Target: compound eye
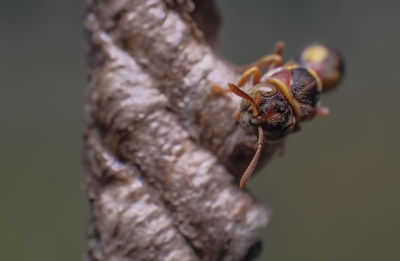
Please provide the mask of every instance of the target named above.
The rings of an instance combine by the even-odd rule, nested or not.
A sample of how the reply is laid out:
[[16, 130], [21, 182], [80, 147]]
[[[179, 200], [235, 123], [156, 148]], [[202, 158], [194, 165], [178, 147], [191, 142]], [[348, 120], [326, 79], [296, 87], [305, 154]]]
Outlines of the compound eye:
[[277, 89], [274, 85], [267, 83], [263, 84], [261, 84], [258, 88], [258, 92], [264, 97], [270, 97], [276, 94], [277, 93]]

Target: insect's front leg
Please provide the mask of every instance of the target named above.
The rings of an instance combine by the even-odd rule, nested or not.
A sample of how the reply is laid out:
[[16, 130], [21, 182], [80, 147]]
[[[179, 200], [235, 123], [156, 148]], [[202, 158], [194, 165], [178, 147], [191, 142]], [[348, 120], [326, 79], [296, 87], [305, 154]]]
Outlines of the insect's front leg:
[[[259, 83], [260, 81], [261, 73], [259, 68], [257, 67], [252, 67], [248, 69], [242, 74], [242, 75], [237, 85], [239, 88], [243, 87], [250, 78], [252, 75], [253, 77], [253, 85], [255, 85]], [[231, 91], [231, 89], [227, 89], [222, 87], [219, 85], [212, 85], [212, 91], [219, 94], [223, 94]]]
[[262, 68], [267, 67], [269, 66], [268, 70], [278, 67], [282, 65], [283, 60], [281, 56], [276, 54], [271, 54], [266, 56], [265, 56], [250, 64], [241, 68], [243, 70], [247, 70], [250, 68], [255, 67]]
[[241, 71], [245, 71], [253, 67], [257, 67], [261, 69], [267, 67], [268, 67], [267, 71], [280, 66], [283, 64], [283, 57], [282, 57], [285, 45], [283, 41], [278, 41], [275, 45], [274, 52], [273, 54], [267, 55], [246, 66], [240, 68]]
[[[274, 68], [282, 65], [283, 61], [282, 55], [285, 45], [283, 41], [278, 41], [275, 45], [274, 54], [267, 55], [250, 64], [246, 66], [240, 67], [239, 72], [243, 72], [238, 84], [236, 85], [240, 88], [243, 87], [249, 78], [253, 75], [253, 85], [258, 84], [260, 81], [261, 72], [261, 68], [269, 66], [268, 71]], [[219, 94], [224, 94], [231, 91], [219, 85], [215, 84], [211, 86], [212, 91]]]
[[[244, 72], [241, 77], [238, 84], [236, 85], [230, 83], [228, 84], [229, 88], [229, 89], [224, 88], [218, 85], [212, 85], [212, 91], [217, 92], [215, 93], [223, 94], [228, 92], [232, 92], [237, 95], [249, 101], [252, 105], [254, 110], [254, 113], [257, 117], [258, 113], [258, 109], [253, 100], [250, 96], [241, 90], [239, 89], [244, 86], [251, 76], [253, 76], [253, 85], [257, 85], [260, 81], [261, 73], [259, 68], [257, 67], [252, 67]], [[235, 123], [238, 123], [240, 119], [240, 111], [235, 112]]]

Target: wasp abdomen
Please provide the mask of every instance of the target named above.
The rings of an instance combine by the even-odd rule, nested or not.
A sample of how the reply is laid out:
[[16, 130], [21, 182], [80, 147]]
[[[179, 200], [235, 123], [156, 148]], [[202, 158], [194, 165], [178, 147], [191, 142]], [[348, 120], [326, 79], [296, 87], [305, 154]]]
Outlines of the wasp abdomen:
[[343, 76], [344, 70], [344, 62], [341, 54], [335, 49], [331, 47], [321, 44], [315, 43], [316, 44], [311, 44], [302, 49], [296, 60], [302, 66], [313, 69], [317, 73], [320, 78], [322, 82], [323, 87], [323, 91], [327, 91], [332, 89], [336, 87], [340, 82]]

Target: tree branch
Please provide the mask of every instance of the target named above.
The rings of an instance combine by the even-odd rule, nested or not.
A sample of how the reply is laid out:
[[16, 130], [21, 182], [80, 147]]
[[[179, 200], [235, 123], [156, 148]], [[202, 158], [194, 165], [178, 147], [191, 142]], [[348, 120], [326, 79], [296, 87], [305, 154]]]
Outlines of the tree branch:
[[[219, 18], [214, 1], [208, 1], [116, 0], [87, 0], [87, 14], [85, 24], [87, 32], [87, 55], [90, 68], [86, 112], [85, 152], [88, 169], [87, 183], [91, 217], [89, 227], [88, 260], [249, 260], [258, 246], [256, 232], [267, 224], [268, 211], [246, 193], [238, 190], [237, 177], [242, 173], [254, 152], [257, 136], [253, 133], [247, 133], [234, 123], [233, 116], [238, 107], [239, 99], [229, 95], [216, 95], [210, 90], [211, 85], [237, 81], [238, 76], [233, 67], [220, 60], [211, 49], [217, 42], [217, 27], [212, 21], [218, 24]], [[266, 146], [265, 162], [280, 144]]]

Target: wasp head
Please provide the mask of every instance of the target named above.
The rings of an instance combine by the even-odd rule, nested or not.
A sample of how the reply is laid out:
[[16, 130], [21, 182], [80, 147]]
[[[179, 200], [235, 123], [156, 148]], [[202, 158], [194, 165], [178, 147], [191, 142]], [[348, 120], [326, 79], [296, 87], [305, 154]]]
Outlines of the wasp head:
[[248, 93], [254, 102], [256, 107], [258, 108], [258, 114], [255, 115], [252, 105], [248, 100], [243, 99], [240, 106], [240, 124], [245, 127], [257, 129], [258, 126], [261, 126], [263, 130], [268, 137], [268, 141], [275, 141], [283, 138], [292, 131], [295, 124], [295, 116], [293, 110], [286, 100], [282, 92], [273, 83], [264, 82], [253, 86], [249, 89]]

